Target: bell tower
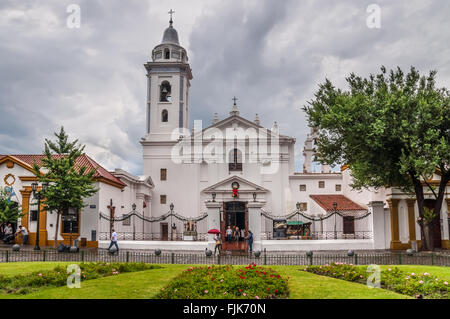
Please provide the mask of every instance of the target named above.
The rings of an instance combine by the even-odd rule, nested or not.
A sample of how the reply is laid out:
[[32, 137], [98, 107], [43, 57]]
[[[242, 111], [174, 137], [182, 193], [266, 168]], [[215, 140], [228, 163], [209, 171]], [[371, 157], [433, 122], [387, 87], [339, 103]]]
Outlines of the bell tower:
[[170, 14], [169, 27], [165, 29], [161, 43], [156, 46], [152, 51], [151, 60], [144, 65], [147, 72], [147, 94], [146, 117], [146, 133], [143, 139], [147, 141], [171, 141], [171, 136], [174, 130], [180, 132], [183, 128], [188, 129], [189, 93], [190, 82], [192, 75], [186, 50], [179, 43], [178, 34], [173, 25], [172, 15], [174, 11], [170, 9], [169, 14]]

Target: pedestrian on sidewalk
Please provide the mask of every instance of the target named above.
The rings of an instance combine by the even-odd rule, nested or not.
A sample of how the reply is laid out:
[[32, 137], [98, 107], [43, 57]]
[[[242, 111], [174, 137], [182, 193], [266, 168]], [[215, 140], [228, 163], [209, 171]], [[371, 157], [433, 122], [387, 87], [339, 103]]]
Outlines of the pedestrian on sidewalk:
[[117, 236], [118, 238], [117, 234], [114, 229], [112, 229], [111, 242], [109, 247], [108, 250], [110, 250], [113, 245], [116, 247], [117, 251], [118, 254], [119, 251], [119, 247], [117, 243]]
[[246, 239], [248, 243], [249, 249], [250, 254], [252, 254], [252, 249], [253, 239], [253, 235], [251, 231], [249, 229], [248, 234], [248, 236], [244, 239]]

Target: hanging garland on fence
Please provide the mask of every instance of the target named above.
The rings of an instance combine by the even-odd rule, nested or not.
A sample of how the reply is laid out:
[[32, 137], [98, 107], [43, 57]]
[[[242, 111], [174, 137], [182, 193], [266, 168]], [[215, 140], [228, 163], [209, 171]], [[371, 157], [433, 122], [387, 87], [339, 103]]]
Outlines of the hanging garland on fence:
[[193, 222], [197, 222], [202, 220], [206, 218], [209, 214], [205, 213], [200, 216], [195, 218], [191, 218], [185, 217], [171, 211], [163, 215], [156, 217], [147, 217], [142, 214], [135, 211], [131, 211], [130, 213], [126, 214], [124, 214], [120, 217], [115, 217], [111, 219], [108, 215], [106, 215], [101, 212], [99, 214], [99, 219], [104, 219], [108, 221], [119, 222], [123, 221], [132, 217], [133, 216], [135, 216], [144, 221], [152, 223], [155, 222], [159, 222], [164, 220], [172, 216], [184, 222], [193, 221]]
[[[322, 221], [327, 219], [331, 217], [336, 214], [341, 217], [352, 216], [354, 215], [340, 213], [339, 211], [331, 212], [326, 215], [322, 217], [317, 218], [309, 216], [300, 211], [295, 211], [292, 213], [287, 215], [281, 216], [274, 216], [270, 214], [270, 213], [263, 210], [261, 210], [261, 215], [267, 218], [272, 220], [281, 219], [289, 219], [297, 215], [299, 215], [306, 219], [313, 221]], [[358, 220], [363, 219], [369, 216], [372, 212], [368, 211], [366, 213], [361, 216], [355, 217], [354, 216], [354, 220]]]

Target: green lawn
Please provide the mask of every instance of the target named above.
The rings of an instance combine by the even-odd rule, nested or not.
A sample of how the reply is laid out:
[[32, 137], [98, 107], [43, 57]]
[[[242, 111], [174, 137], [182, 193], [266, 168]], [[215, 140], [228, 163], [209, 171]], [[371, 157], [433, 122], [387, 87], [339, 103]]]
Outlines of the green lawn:
[[[162, 265], [163, 268], [123, 274], [82, 282], [79, 289], [75, 288], [71, 289], [64, 287], [43, 289], [39, 291], [25, 296], [9, 295], [0, 295], [0, 298], [39, 298], [84, 299], [97, 298], [116, 299], [151, 298], [175, 276], [190, 265]], [[300, 271], [301, 266], [271, 266], [283, 276], [290, 276], [289, 284], [290, 292], [290, 298], [297, 299], [404, 299], [409, 297], [382, 289], [371, 289], [364, 285]], [[36, 262], [32, 263], [8, 263], [0, 264], [0, 273], [9, 276], [21, 273], [30, 273], [36, 271], [53, 269], [57, 265], [71, 264], [69, 262]], [[404, 270], [419, 273], [428, 272], [443, 279], [450, 278], [450, 268], [433, 266], [383, 266], [381, 268], [398, 267]]]
[[37, 271], [41, 271], [54, 269], [57, 265], [67, 265], [75, 263], [73, 262], [15, 262], [11, 263], [0, 263], [0, 275], [11, 276], [27, 273], [31, 273]]

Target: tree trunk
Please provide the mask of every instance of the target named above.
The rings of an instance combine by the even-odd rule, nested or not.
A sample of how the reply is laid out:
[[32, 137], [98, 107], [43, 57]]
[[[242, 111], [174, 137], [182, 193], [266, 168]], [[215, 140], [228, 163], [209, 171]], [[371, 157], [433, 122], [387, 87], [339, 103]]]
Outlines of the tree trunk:
[[57, 213], [57, 219], [55, 228], [54, 243], [54, 248], [58, 247], [57, 246], [57, 242], [59, 226], [60, 214], [60, 210], [58, 210]]
[[[441, 211], [444, 198], [447, 184], [450, 180], [450, 176], [449, 174], [445, 172], [441, 172], [441, 176], [439, 188], [435, 204], [433, 210], [434, 213], [436, 217], [435, 218], [439, 219], [439, 223], [440, 221]], [[430, 243], [434, 243], [434, 226], [432, 221], [431, 223], [427, 225], [429, 228]], [[434, 245], [430, 245], [433, 247], [434, 249]]]
[[421, 250], [430, 250], [430, 243], [429, 239], [425, 234], [425, 229], [424, 212], [424, 199], [423, 186], [419, 178], [416, 177], [414, 173], [410, 173], [410, 176], [412, 180], [417, 201], [420, 220], [419, 224], [421, 232], [421, 244], [422, 242]]

